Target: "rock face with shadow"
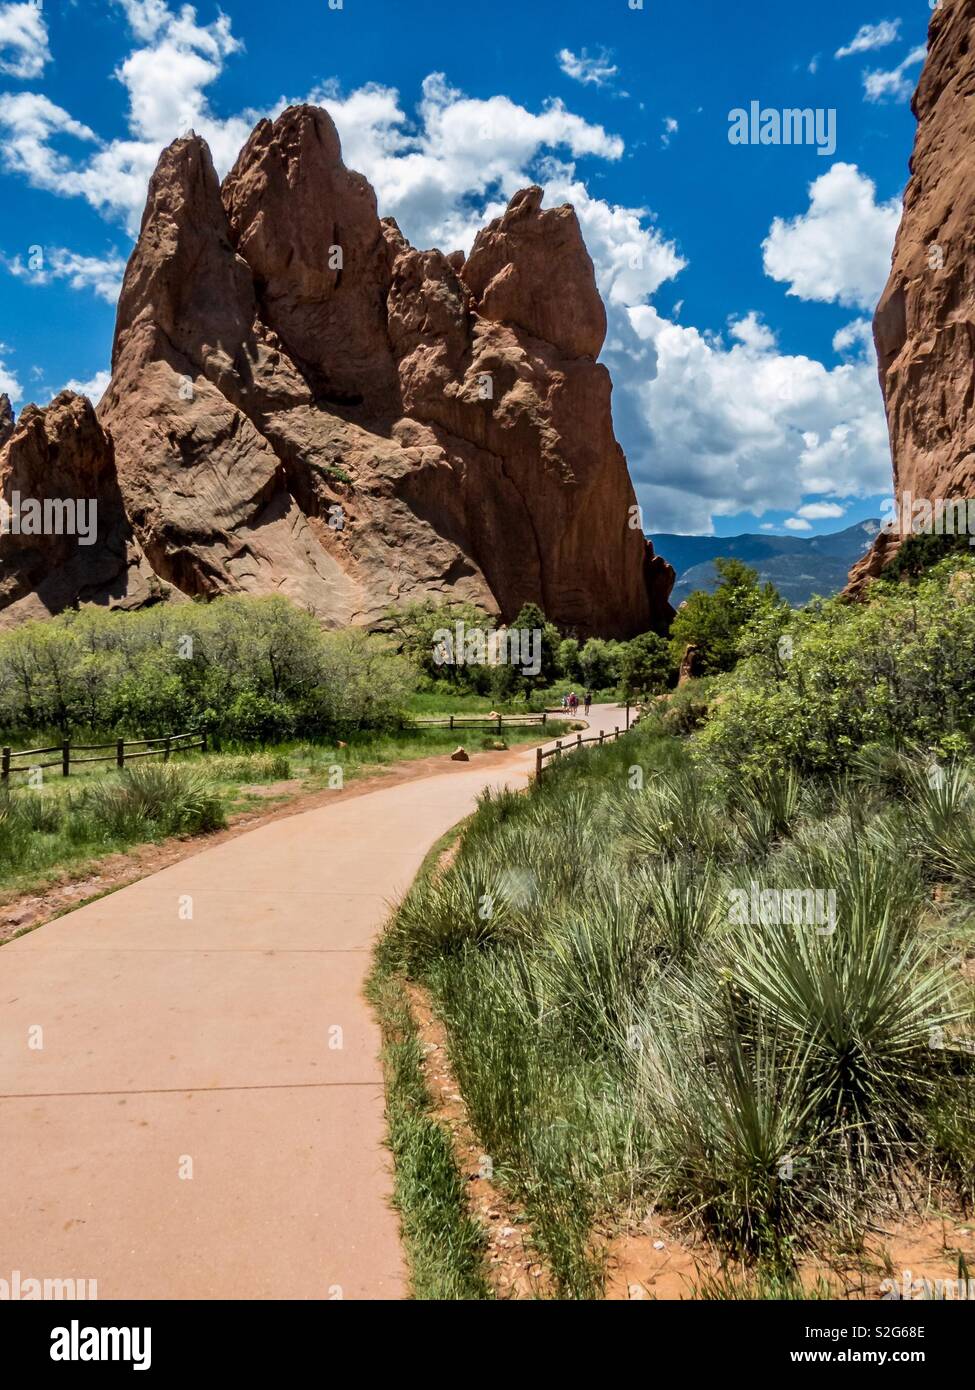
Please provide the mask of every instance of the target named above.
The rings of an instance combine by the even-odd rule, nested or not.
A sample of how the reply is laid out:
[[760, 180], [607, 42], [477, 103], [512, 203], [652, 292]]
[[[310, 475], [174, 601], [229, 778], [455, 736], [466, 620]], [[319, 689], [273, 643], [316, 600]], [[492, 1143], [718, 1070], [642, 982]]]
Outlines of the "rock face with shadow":
[[0, 496], [3, 502], [3, 532], [0, 536], [0, 626], [9, 626], [26, 619], [44, 617], [84, 602], [135, 607], [164, 598], [164, 590], [146, 562], [127, 518], [117, 476], [111, 442], [104, 433], [87, 398], [65, 390], [44, 409], [28, 405], [15, 424], [11, 413], [5, 427], [0, 397]]
[[[912, 103], [918, 126], [890, 277], [875, 314], [874, 333], [892, 451], [894, 492], [900, 506], [905, 493], [926, 500], [975, 498], [975, 112], [975, 0], [947, 0], [931, 15], [928, 56]], [[901, 535], [882, 531], [869, 553], [853, 567], [846, 594], [859, 595], [870, 579], [877, 577], [899, 548]]]
[[146, 572], [177, 596], [282, 592], [333, 625], [380, 624], [387, 607], [427, 596], [469, 599], [510, 621], [528, 600], [580, 635], [624, 636], [669, 625], [673, 572], [644, 539], [624, 456], [613, 434], [610, 374], [596, 361], [606, 333], [605, 313], [575, 214], [570, 207], [543, 210], [537, 187], [516, 194], [502, 217], [480, 232], [469, 256], [415, 250], [390, 219], [380, 220], [370, 183], [344, 166], [335, 126], [321, 108], [299, 106], [258, 125], [221, 187], [206, 144], [194, 135], [177, 141], [160, 156], [119, 303], [109, 387], [89, 428], [91, 457], [112, 461], [130, 548], [119, 582], [138, 603]]

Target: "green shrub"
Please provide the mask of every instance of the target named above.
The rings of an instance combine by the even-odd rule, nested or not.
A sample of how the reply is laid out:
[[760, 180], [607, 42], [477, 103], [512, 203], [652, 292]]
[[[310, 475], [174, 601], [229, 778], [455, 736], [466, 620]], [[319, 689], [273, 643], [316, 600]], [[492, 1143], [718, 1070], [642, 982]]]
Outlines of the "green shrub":
[[388, 640], [359, 630], [326, 633], [314, 617], [282, 597], [249, 598], [236, 595], [202, 603], [163, 605], [131, 613], [109, 613], [93, 607], [24, 625], [0, 635], [0, 727], [10, 744], [38, 730], [50, 735], [43, 743], [84, 733], [153, 736], [203, 726], [226, 741], [312, 736], [362, 728], [388, 727], [397, 721], [412, 682], [409, 664], [394, 653]]
[[849, 603], [833, 598], [791, 616], [783, 656], [781, 615], [759, 616], [742, 635], [739, 646], [743, 657], [697, 739], [703, 754], [737, 771], [793, 766], [810, 773], [831, 773], [851, 767], [868, 744], [903, 749], [919, 745], [935, 755], [951, 757], [969, 747], [975, 722], [975, 607], [970, 590], [975, 579], [975, 557], [965, 556], [941, 563], [912, 587], [878, 584], [866, 603]]

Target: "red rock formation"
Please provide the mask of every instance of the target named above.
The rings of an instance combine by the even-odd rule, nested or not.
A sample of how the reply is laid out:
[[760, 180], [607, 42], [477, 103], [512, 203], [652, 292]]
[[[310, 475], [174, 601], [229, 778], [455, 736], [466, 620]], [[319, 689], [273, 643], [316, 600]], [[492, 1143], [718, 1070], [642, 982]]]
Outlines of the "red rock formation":
[[[928, 500], [975, 497], [975, 160], [975, 0], [946, 0], [932, 13], [928, 56], [912, 103], [918, 126], [890, 276], [873, 324], [881, 384], [885, 399], [893, 460], [895, 495], [899, 503], [905, 493]], [[847, 593], [857, 595], [896, 553], [901, 537], [884, 533], [851, 572]]]
[[88, 601], [111, 605], [146, 602], [159, 595], [157, 584], [134, 541], [119, 492], [111, 444], [99, 426], [89, 400], [65, 390], [45, 410], [29, 405], [8, 432], [0, 459], [0, 491], [4, 506], [4, 529], [0, 539], [0, 621], [7, 625], [32, 617], [48, 616], [76, 603]]
[[333, 624], [379, 622], [388, 606], [428, 595], [469, 599], [510, 621], [527, 600], [581, 635], [625, 636], [669, 623], [673, 572], [634, 529], [635, 497], [612, 426], [610, 377], [596, 361], [606, 330], [605, 314], [575, 214], [570, 207], [542, 211], [539, 188], [517, 194], [504, 215], [479, 234], [470, 257], [413, 250], [391, 220], [380, 221], [368, 181], [344, 167], [334, 124], [323, 110], [303, 105], [258, 125], [221, 189], [206, 144], [194, 136], [176, 141], [160, 157], [119, 303], [110, 384], [97, 413], [113, 453], [126, 513], [152, 570], [184, 594], [284, 592]]
[[4, 445], [13, 433], [15, 421], [14, 413], [8, 394], [0, 394], [0, 449]]

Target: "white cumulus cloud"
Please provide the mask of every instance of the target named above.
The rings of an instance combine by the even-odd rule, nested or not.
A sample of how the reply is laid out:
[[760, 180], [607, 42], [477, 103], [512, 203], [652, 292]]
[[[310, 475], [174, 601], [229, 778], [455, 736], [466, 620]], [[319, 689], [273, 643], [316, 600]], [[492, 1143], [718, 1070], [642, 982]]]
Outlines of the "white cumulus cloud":
[[[8, 170], [25, 176], [32, 185], [64, 196], [81, 196], [97, 209], [124, 221], [131, 234], [137, 232], [148, 182], [162, 147], [192, 127], [208, 141], [219, 169], [229, 168], [258, 116], [249, 111], [224, 119], [213, 115], [205, 90], [221, 75], [227, 58], [241, 47], [232, 34], [230, 19], [221, 13], [211, 25], [198, 24], [194, 7], [186, 4], [176, 13], [161, 0], [118, 0], [141, 47], [135, 48], [114, 73], [127, 93], [129, 136], [106, 141], [43, 94], [0, 95], [0, 160]], [[74, 147], [68, 155], [55, 140], [63, 135], [96, 148], [86, 155]]]
[[37, 265], [27, 262], [19, 254], [10, 259], [0, 258], [10, 273], [35, 285], [47, 285], [56, 280], [63, 280], [76, 290], [92, 289], [98, 296], [110, 303], [117, 301], [127, 260], [114, 252], [104, 257], [86, 256], [65, 248], [57, 247], [46, 248], [38, 247]]
[[841, 518], [845, 513], [845, 507], [836, 503], [826, 502], [816, 502], [803, 505], [798, 510], [797, 515], [801, 518], [811, 521]]
[[[14, 404], [22, 398], [23, 391], [19, 381], [14, 371], [8, 367], [3, 357], [0, 355], [0, 394], [6, 394]], [[6, 344], [0, 343], [0, 354], [6, 353], [9, 349]]]
[[40, 76], [51, 57], [47, 30], [41, 4], [27, 2], [0, 4], [0, 71], [18, 79], [30, 80]]
[[61, 390], [69, 390], [81, 395], [85, 395], [97, 406], [108, 387], [111, 377], [110, 371], [106, 369], [97, 372], [88, 380], [72, 379], [65, 383]]
[[890, 455], [874, 359], [828, 367], [808, 356], [781, 354], [763, 332], [757, 315], [751, 312], [733, 325], [731, 345], [719, 337], [668, 321], [651, 305], [632, 307], [629, 316], [638, 337], [654, 351], [639, 397], [643, 428], [636, 447], [630, 440], [630, 462], [647, 516], [656, 530], [710, 531], [712, 515], [798, 509], [809, 498], [869, 495], [888, 487]]
[[809, 186], [809, 210], [793, 219], [776, 218], [763, 245], [765, 271], [771, 278], [789, 284], [788, 294], [806, 299], [868, 309], [875, 308], [889, 273], [893, 243], [901, 213], [899, 198], [877, 204], [875, 183], [854, 165], [839, 162]]

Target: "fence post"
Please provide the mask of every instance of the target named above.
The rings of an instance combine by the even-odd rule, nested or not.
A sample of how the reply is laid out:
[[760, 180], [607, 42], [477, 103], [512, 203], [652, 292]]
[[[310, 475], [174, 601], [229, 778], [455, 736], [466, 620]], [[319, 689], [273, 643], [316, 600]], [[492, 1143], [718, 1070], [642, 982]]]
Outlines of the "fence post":
[[620, 730], [619, 726], [615, 726], [615, 731], [614, 737], [617, 741], [620, 735]]
[[538, 747], [536, 751], [536, 780], [540, 782], [542, 778], [543, 768], [543, 757], [542, 748]]
[[449, 728], [452, 732], [454, 728], [454, 716], [452, 713], [449, 718]]
[[497, 722], [497, 732], [500, 737], [502, 730], [502, 722], [503, 716], [499, 714]]
[[168, 762], [170, 757], [171, 747], [171, 737], [166, 735], [164, 754], [164, 762]]
[[547, 719], [547, 711], [543, 711], [541, 717], [541, 721], [543, 729], [546, 727]]
[[557, 754], [559, 758], [561, 758], [562, 750], [562, 740], [557, 740], [555, 744], [555, 749]]
[[201, 751], [205, 754], [208, 750], [208, 734], [205, 729], [202, 734], [202, 740]]
[[70, 742], [66, 741], [62, 743], [62, 773], [63, 777], [68, 777], [70, 770]]
[[581, 750], [583, 742], [583, 737], [581, 731], [577, 738], [577, 748]]
[[11, 750], [10, 746], [2, 748], [2, 779], [6, 782], [9, 778], [10, 772]]
[[600, 731], [599, 738], [600, 747], [604, 744], [605, 735], [605, 731]]
[[626, 706], [626, 729], [628, 730], [630, 726], [630, 703], [631, 702], [627, 701]]

